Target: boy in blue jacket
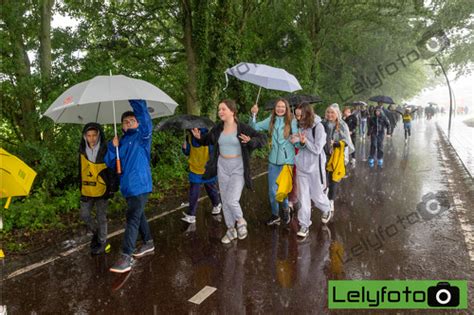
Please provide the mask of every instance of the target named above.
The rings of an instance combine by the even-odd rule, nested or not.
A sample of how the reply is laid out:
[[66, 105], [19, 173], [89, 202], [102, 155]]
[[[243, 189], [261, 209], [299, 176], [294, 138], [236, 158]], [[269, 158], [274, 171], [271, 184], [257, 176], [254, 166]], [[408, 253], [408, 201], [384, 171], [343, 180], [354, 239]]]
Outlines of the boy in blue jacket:
[[[150, 156], [152, 137], [152, 122], [144, 100], [129, 100], [131, 106], [133, 110], [123, 113], [121, 118], [123, 134], [120, 140], [116, 137], [109, 143], [107, 154], [105, 158], [106, 164], [110, 167], [115, 167], [116, 159], [116, 147], [118, 147], [120, 157], [122, 173], [120, 179], [120, 187], [122, 195], [126, 198], [128, 208], [126, 214], [126, 225], [123, 242], [122, 250], [122, 254], [118, 261], [109, 270], [113, 272], [122, 273], [130, 271], [133, 260], [132, 256], [139, 257], [154, 251], [154, 245], [150, 230], [144, 211], [145, 205], [147, 201], [148, 195], [152, 190], [152, 183], [150, 163]], [[138, 235], [140, 233], [143, 243], [141, 247], [135, 251], [135, 246]]]

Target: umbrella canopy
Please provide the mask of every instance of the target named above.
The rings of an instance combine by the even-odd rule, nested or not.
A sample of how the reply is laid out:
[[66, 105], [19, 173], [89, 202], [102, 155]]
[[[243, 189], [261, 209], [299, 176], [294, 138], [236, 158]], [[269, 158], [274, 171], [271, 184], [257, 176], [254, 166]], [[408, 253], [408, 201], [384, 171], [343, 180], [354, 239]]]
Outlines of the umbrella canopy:
[[155, 86], [145, 81], [131, 78], [121, 75], [97, 76], [90, 80], [74, 85], [57, 98], [44, 114], [59, 123], [72, 123], [85, 124], [91, 122], [106, 124], [114, 123], [114, 116], [113, 103], [115, 106], [115, 119], [120, 122], [121, 114], [132, 109], [127, 100], [134, 99], [141, 99], [147, 102], [148, 110], [152, 118], [155, 118], [172, 115], [178, 104], [165, 93]]
[[[307, 103], [312, 104], [322, 102], [322, 100], [319, 96], [315, 95], [294, 94], [290, 94], [282, 98], [287, 100], [291, 108], [292, 107], [293, 107], [303, 103]], [[265, 106], [265, 109], [269, 110], [273, 109], [276, 104], [277, 99], [273, 99], [273, 100], [268, 101]]]
[[2, 148], [0, 148], [0, 174], [1, 178], [0, 185], [0, 198], [12, 197], [15, 196], [25, 196], [29, 194], [31, 187], [36, 176], [36, 172], [22, 161]]
[[387, 104], [395, 104], [395, 102], [391, 99], [393, 98], [386, 96], [378, 95], [370, 98], [369, 100], [375, 102], [379, 102]]
[[232, 68], [228, 68], [225, 72], [227, 81], [227, 75], [231, 75], [241, 80], [249, 82], [261, 87], [268, 89], [290, 92], [301, 90], [302, 88], [295, 76], [289, 73], [284, 69], [272, 67], [267, 65], [242, 62]]
[[211, 129], [215, 124], [213, 121], [206, 117], [197, 116], [193, 115], [180, 115], [161, 121], [155, 128], [155, 130], [161, 131], [169, 129], [185, 129], [200, 128], [204, 128]]
[[355, 106], [362, 106], [360, 105], [364, 106], [367, 106], [367, 103], [362, 101], [356, 101], [352, 102], [352, 105]]

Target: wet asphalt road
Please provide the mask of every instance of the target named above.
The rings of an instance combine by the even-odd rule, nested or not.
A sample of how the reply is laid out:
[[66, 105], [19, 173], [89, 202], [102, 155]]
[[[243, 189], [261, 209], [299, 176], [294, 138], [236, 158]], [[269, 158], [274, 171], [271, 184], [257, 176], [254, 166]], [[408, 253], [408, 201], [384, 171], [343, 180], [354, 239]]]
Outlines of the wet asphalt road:
[[[297, 223], [294, 219], [289, 227], [267, 227], [262, 222], [270, 213], [267, 192], [266, 175], [256, 179], [256, 192], [245, 192], [242, 200], [245, 216], [249, 224], [249, 238], [225, 247], [219, 241], [225, 230], [222, 217], [210, 215], [210, 202], [206, 199], [200, 205], [197, 225], [190, 226], [180, 220], [181, 212], [176, 212], [152, 222], [151, 227], [157, 249], [155, 255], [139, 258], [131, 272], [124, 275], [111, 274], [108, 270], [118, 256], [122, 235], [110, 239], [113, 250], [108, 256], [89, 257], [87, 248], [29, 272], [1, 282], [2, 304], [7, 306], [9, 314], [56, 313], [160, 314], [164, 313], [183, 314], [243, 314], [247, 313], [276, 314], [343, 314], [370, 313], [362, 311], [330, 311], [327, 307], [327, 279], [474, 279], [474, 273], [457, 215], [450, 210], [428, 221], [420, 221], [413, 213], [417, 211], [417, 205], [426, 193], [448, 190], [447, 176], [455, 176], [440, 160], [440, 136], [434, 122], [416, 121], [413, 125], [413, 135], [408, 146], [404, 146], [401, 125], [397, 126], [393, 139], [387, 139], [385, 145], [385, 165], [383, 169], [369, 169], [363, 159], [367, 157], [369, 141], [359, 148], [357, 166], [340, 186], [334, 220], [325, 228], [321, 226], [319, 211], [313, 210], [313, 223], [309, 237], [303, 241], [296, 239]], [[218, 289], [199, 306], [187, 301], [206, 285]], [[425, 311], [375, 311], [370, 314], [428, 313]], [[472, 290], [469, 300], [472, 306]]]

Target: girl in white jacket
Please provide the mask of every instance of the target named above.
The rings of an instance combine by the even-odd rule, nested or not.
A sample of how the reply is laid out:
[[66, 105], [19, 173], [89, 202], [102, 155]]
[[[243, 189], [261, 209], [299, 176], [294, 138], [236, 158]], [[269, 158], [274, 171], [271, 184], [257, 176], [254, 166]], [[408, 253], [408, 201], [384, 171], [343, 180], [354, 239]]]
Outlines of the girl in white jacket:
[[295, 163], [298, 170], [297, 174], [298, 198], [301, 204], [301, 208], [298, 212], [298, 220], [300, 225], [300, 229], [297, 235], [304, 238], [308, 236], [309, 230], [311, 223], [311, 201], [313, 201], [316, 207], [322, 211], [322, 221], [325, 225], [332, 218], [332, 213], [329, 200], [324, 191], [326, 184], [326, 173], [325, 168], [326, 160], [326, 156], [323, 149], [326, 143], [326, 133], [319, 116], [315, 115], [310, 104], [301, 105], [302, 115], [300, 122], [300, 130], [298, 134], [292, 136], [291, 142], [298, 143], [299, 151], [295, 158]]

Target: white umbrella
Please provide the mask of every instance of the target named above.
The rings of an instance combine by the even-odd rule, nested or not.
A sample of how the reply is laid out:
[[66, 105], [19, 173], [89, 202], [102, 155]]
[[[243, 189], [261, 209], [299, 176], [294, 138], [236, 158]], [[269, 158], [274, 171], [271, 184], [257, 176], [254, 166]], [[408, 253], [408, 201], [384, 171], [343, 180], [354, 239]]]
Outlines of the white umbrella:
[[[90, 80], [75, 85], [68, 89], [57, 98], [44, 114], [44, 115], [52, 118], [55, 123], [70, 123], [85, 124], [91, 122], [95, 122], [103, 124], [114, 124], [115, 135], [117, 136], [116, 121], [120, 119], [122, 114], [127, 111], [132, 110], [128, 100], [135, 99], [145, 100], [147, 104], [148, 110], [152, 119], [155, 118], [172, 115], [178, 105], [174, 100], [161, 90], [155, 86], [145, 81], [131, 78], [121, 75], [111, 75], [109, 76], [97, 76]], [[117, 150], [117, 160], [119, 161], [118, 147]], [[118, 171], [120, 174], [120, 164], [118, 163]]]
[[242, 62], [232, 68], [228, 68], [225, 72], [227, 84], [228, 82], [228, 75], [232, 75], [240, 80], [246, 81], [254, 84], [260, 87], [258, 94], [256, 103], [258, 103], [260, 92], [262, 87], [268, 89], [290, 92], [301, 90], [302, 88], [295, 76], [289, 73], [284, 69], [272, 67], [267, 65]]
[[[120, 119], [122, 114], [126, 111], [132, 110], [128, 100], [133, 99], [142, 99], [147, 102], [148, 110], [152, 119], [160, 117], [173, 115], [175, 110], [178, 105], [174, 100], [161, 90], [155, 86], [145, 81], [131, 78], [121, 75], [113, 75], [109, 76], [97, 76], [90, 80], [75, 85], [68, 89], [57, 98], [44, 114], [58, 123], [70, 123], [85, 124], [91, 122], [95, 122], [103, 124], [111, 124]], [[115, 105], [115, 116], [113, 111]]]

